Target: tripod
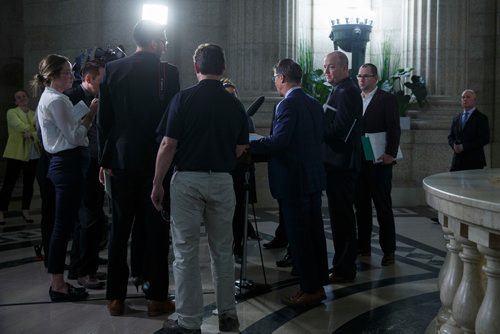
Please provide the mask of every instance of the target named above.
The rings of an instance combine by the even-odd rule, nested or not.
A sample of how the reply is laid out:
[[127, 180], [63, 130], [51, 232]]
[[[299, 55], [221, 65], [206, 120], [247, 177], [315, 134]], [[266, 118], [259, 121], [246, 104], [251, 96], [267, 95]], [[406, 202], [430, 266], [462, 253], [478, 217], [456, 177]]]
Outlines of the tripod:
[[[247, 279], [247, 256], [248, 252], [247, 249], [248, 227], [249, 222], [248, 219], [248, 206], [250, 186], [249, 181], [250, 175], [249, 166], [247, 166], [245, 173], [244, 189], [245, 193], [245, 201], [243, 235], [242, 258], [240, 272], [240, 278], [235, 283], [237, 292], [236, 293], [236, 298], [241, 299], [248, 298], [269, 290], [270, 288], [267, 282], [263, 259], [260, 238], [257, 238], [264, 281], [264, 284], [255, 283], [252, 281]], [[252, 203], [253, 214], [256, 233], [258, 237], [259, 235], [258, 225], [256, 219], [255, 208]]]

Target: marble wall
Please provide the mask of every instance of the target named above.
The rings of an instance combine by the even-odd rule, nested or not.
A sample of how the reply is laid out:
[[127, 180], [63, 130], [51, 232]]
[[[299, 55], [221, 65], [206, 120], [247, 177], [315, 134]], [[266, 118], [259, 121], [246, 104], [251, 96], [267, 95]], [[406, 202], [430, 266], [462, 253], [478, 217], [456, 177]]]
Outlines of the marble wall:
[[[7, 127], [5, 119], [7, 110], [14, 107], [14, 95], [15, 91], [23, 87], [23, 63], [24, 57], [23, 53], [24, 39], [23, 16], [23, 11], [22, 0], [17, 3], [13, 1], [0, 1], [0, 33], [1, 37], [0, 44], [0, 136], [0, 156], [2, 156], [7, 138]], [[0, 162], [0, 175], [3, 175], [4, 166]]]

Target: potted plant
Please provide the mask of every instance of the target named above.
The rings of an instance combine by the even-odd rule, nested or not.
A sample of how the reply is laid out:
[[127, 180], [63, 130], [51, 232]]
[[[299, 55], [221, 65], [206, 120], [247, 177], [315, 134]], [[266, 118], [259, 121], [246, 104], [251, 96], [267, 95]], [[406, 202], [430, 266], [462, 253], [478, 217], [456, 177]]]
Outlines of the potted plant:
[[422, 77], [416, 75], [412, 75], [414, 69], [410, 67], [408, 68], [399, 68], [399, 53], [394, 54], [392, 51], [392, 43], [389, 37], [385, 36], [380, 48], [379, 54], [381, 55], [378, 66], [379, 70], [379, 78], [378, 87], [395, 95], [397, 99], [400, 117], [401, 129], [410, 129], [411, 120], [408, 116], [408, 110], [414, 104], [418, 104], [419, 107], [423, 107], [426, 101], [427, 91], [425, 81]]
[[326, 103], [326, 101], [330, 92], [331, 86], [325, 79], [324, 74], [322, 69], [313, 69], [313, 55], [311, 46], [304, 38], [298, 42], [298, 48], [297, 63], [301, 66], [303, 71], [302, 80], [302, 87], [304, 91], [318, 100], [322, 104]]
[[420, 107], [423, 107], [426, 101], [427, 91], [425, 81], [421, 76], [413, 75], [413, 68], [399, 68], [390, 78], [381, 83], [380, 88], [395, 95], [397, 99], [400, 117], [401, 127], [403, 129], [410, 129], [410, 119], [408, 116], [408, 111], [411, 105], [416, 104]]

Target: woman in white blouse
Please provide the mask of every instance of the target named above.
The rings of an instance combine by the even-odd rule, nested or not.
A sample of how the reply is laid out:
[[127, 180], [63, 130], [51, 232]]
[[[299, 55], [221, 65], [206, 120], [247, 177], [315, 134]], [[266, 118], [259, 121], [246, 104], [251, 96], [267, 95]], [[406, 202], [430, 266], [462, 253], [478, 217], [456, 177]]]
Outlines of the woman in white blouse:
[[84, 299], [89, 295], [84, 288], [76, 288], [64, 281], [64, 266], [68, 241], [72, 231], [74, 223], [77, 218], [83, 190], [84, 178], [89, 161], [87, 130], [90, 126], [97, 110], [97, 100], [92, 101], [89, 112], [82, 118], [76, 114], [72, 103], [63, 91], [71, 87], [74, 79], [70, 63], [66, 57], [53, 54], [43, 58], [39, 65], [39, 72], [34, 78], [32, 85], [36, 94], [38, 88], [44, 88], [37, 109], [37, 116], [45, 151], [51, 156], [47, 176], [54, 185], [56, 196], [55, 201], [56, 205], [54, 227], [51, 236], [48, 257], [48, 271], [51, 276], [51, 283], [49, 294], [52, 301], [72, 301]]

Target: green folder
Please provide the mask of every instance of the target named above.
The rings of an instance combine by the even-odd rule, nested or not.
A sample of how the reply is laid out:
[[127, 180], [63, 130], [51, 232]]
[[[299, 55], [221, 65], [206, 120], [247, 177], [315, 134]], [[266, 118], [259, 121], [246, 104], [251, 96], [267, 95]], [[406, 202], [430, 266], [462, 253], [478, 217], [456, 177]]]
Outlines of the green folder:
[[367, 160], [374, 161], [375, 159], [373, 151], [369, 138], [365, 136], [362, 136], [361, 139], [362, 145], [364, 152], [366, 161]]

